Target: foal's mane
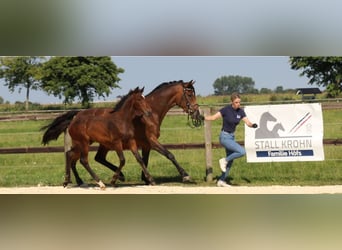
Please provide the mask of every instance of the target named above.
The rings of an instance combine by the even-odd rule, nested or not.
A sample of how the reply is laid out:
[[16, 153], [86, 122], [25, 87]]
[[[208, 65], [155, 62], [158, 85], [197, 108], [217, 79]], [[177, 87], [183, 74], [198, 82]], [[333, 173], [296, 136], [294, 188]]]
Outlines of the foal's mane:
[[[148, 96], [157, 91], [163, 88], [179, 84], [183, 84], [182, 85], [185, 83], [183, 80], [178, 80], [180, 81], [174, 81], [166, 82], [162, 83], [156, 87], [148, 94], [145, 96]], [[191, 84], [191, 88], [194, 92], [194, 88]]]
[[121, 109], [121, 108], [127, 100], [132, 94], [140, 92], [141, 94], [143, 90], [144, 89], [139, 89], [139, 87], [137, 87], [133, 90], [130, 90], [129, 93], [122, 97], [118, 103], [117, 103], [112, 112], [115, 112]]

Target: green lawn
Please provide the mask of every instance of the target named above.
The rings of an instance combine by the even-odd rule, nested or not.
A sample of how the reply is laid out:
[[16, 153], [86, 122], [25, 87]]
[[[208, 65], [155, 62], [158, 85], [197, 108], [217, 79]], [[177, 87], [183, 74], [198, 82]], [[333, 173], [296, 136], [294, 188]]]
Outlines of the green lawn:
[[[232, 169], [230, 182], [234, 185], [317, 185], [342, 184], [342, 146], [327, 145], [324, 147], [326, 160], [322, 162], [252, 163], [247, 163], [245, 157], [236, 160]], [[40, 154], [8, 154], [0, 155], [0, 186], [61, 185], [64, 179], [64, 153], [42, 153]], [[42, 133], [38, 130], [44, 125], [49, 121], [22, 121], [20, 122], [0, 122], [0, 147], [34, 147], [41, 146]], [[166, 116], [162, 124], [160, 142], [165, 143], [204, 143], [204, 128], [190, 128], [187, 124], [187, 116], [181, 115], [179, 116]], [[198, 185], [215, 185], [214, 181], [210, 183], [205, 182], [205, 152], [203, 148], [196, 150], [171, 150], [180, 164], [191, 176]], [[158, 153], [152, 151], [149, 163], [149, 170], [159, 185], [182, 185], [181, 178], [172, 163]], [[327, 110], [323, 112], [324, 124], [324, 138], [342, 138], [342, 117], [339, 110]], [[127, 161], [123, 171], [126, 176], [127, 184], [143, 184], [140, 180], [140, 167], [128, 150], [125, 154]], [[91, 152], [90, 159], [90, 164], [105, 183], [109, 183], [113, 173], [93, 160], [95, 152]], [[213, 174], [214, 180], [220, 173], [217, 162], [224, 154], [223, 148], [213, 149]], [[218, 135], [221, 127], [221, 121], [214, 121], [212, 125], [212, 137], [214, 142], [218, 142]], [[88, 173], [78, 164], [79, 173], [87, 183], [94, 183]], [[241, 123], [235, 135], [237, 140], [243, 140], [244, 134], [244, 127]], [[56, 141], [52, 142], [50, 146], [63, 146], [63, 135]], [[108, 158], [111, 162], [119, 163], [115, 153], [110, 152]]]

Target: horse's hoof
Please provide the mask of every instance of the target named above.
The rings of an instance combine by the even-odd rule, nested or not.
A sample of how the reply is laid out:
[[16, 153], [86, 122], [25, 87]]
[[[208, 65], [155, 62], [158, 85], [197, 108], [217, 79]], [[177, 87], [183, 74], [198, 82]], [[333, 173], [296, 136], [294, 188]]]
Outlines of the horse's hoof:
[[111, 182], [111, 184], [114, 188], [116, 186], [115, 183], [116, 183], [116, 179], [112, 179]]
[[121, 172], [120, 175], [118, 177], [119, 180], [123, 182], [125, 182], [125, 177]]
[[183, 176], [183, 182], [191, 182], [191, 177], [189, 176]]
[[77, 185], [82, 188], [86, 188], [90, 186], [86, 183], [81, 183], [83, 184]]
[[98, 184], [101, 190], [105, 190], [106, 188], [105, 184], [100, 180], [97, 184]]
[[70, 184], [72, 184], [72, 181], [71, 180], [67, 180], [63, 182], [63, 187], [65, 188], [66, 187]]

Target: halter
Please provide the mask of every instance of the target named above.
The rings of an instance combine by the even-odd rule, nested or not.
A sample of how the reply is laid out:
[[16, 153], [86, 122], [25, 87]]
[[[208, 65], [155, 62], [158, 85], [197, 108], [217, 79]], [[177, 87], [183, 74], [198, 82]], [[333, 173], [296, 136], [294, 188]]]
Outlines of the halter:
[[[202, 122], [198, 117], [197, 115], [196, 118], [193, 118], [193, 114], [194, 116], [195, 112], [198, 112], [198, 109], [196, 110], [193, 109], [193, 106], [192, 106], [186, 93], [186, 91], [192, 91], [195, 96], [195, 92], [193, 88], [189, 88], [185, 87], [183, 89], [183, 97], [185, 98], [186, 104], [186, 109], [185, 111], [188, 115], [188, 122], [191, 127], [198, 127], [201, 126]], [[190, 120], [191, 117], [192, 126], [191, 125], [189, 120]], [[200, 105], [196, 104], [195, 107], [197, 107]]]

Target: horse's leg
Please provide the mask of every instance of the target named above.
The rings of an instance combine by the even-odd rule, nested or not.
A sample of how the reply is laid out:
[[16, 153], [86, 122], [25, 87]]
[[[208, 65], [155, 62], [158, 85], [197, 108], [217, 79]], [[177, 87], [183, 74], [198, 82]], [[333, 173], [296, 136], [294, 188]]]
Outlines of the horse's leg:
[[155, 185], [155, 181], [154, 180], [147, 170], [147, 168], [137, 149], [133, 149], [131, 150], [136, 159], [141, 166], [142, 168], [142, 170], [144, 174], [145, 179], [148, 181], [148, 184], [153, 185]]
[[63, 187], [65, 187], [70, 183], [71, 183], [70, 171], [71, 165], [71, 160], [72, 152], [70, 151], [66, 152], [65, 153], [65, 161], [66, 159], [65, 168], [65, 173], [64, 178]]
[[[142, 159], [145, 165], [145, 166], [147, 170], [149, 158], [150, 152], [150, 148], [142, 148]], [[141, 175], [141, 180], [142, 180], [147, 184], [149, 184], [148, 181], [145, 176], [144, 172], [142, 170]]]
[[[76, 180], [77, 183], [80, 187], [83, 183], [83, 180], [80, 178], [78, 173], [76, 169], [76, 163], [80, 156], [75, 155], [75, 152], [71, 153], [72, 147], [72, 139], [69, 133], [68, 127], [64, 133], [64, 149], [66, 160], [66, 165], [69, 164], [68, 174], [66, 171], [66, 178], [68, 179], [69, 183], [71, 183], [70, 176], [70, 166], [72, 170]], [[63, 185], [65, 186], [68, 185], [64, 183]], [[70, 160], [70, 161], [68, 164], [67, 161]], [[69, 156], [67, 155], [68, 153], [69, 155]], [[66, 179], [65, 182], [67, 181]]]
[[[97, 151], [95, 158], [95, 162], [96, 161], [101, 164], [107, 167], [113, 171], [115, 173], [118, 168], [118, 167], [112, 164], [106, 160], [106, 156], [109, 150], [102, 145], [100, 144]], [[118, 177], [120, 181], [125, 181], [125, 177], [121, 171], [119, 176], [120, 177]]]
[[104, 184], [90, 167], [88, 160], [88, 152], [89, 150], [88, 145], [83, 145], [83, 149], [85, 149], [81, 153], [80, 161], [81, 163], [92, 177], [100, 187], [100, 188], [104, 190], [105, 189], [105, 185]]
[[153, 141], [153, 138], [150, 142], [153, 149], [163, 155], [173, 163], [182, 177], [183, 182], [187, 182], [191, 180], [191, 178], [188, 174], [179, 164], [172, 153], [168, 151], [165, 147], [158, 142], [158, 140], [154, 139]]
[[77, 185], [80, 186], [84, 185], [84, 183], [82, 179], [80, 177], [76, 168], [76, 163], [77, 161], [76, 160], [72, 162], [71, 165], [71, 169], [73, 172]]
[[65, 174], [64, 178], [65, 178], [63, 185], [65, 188], [70, 182], [71, 184], [71, 180], [70, 171], [72, 159], [71, 161], [72, 154], [73, 155], [71, 151], [72, 149], [72, 141], [69, 133], [68, 128], [64, 131], [64, 145], [65, 163]]
[[120, 164], [112, 178], [111, 182], [112, 186], [115, 186], [115, 183], [117, 179], [118, 179], [121, 172], [121, 170], [125, 164], [125, 158], [123, 152], [123, 150], [118, 150], [116, 151], [119, 159], [120, 160]]
[[77, 171], [75, 175], [74, 169], [76, 167], [76, 163], [80, 156], [79, 152], [76, 152], [76, 149], [72, 149], [66, 152], [65, 153], [66, 160], [65, 179], [63, 186], [66, 187], [69, 183], [73, 183], [71, 181], [70, 168], [72, 169], [76, 178], [76, 182], [80, 185], [84, 182], [79, 178]]

